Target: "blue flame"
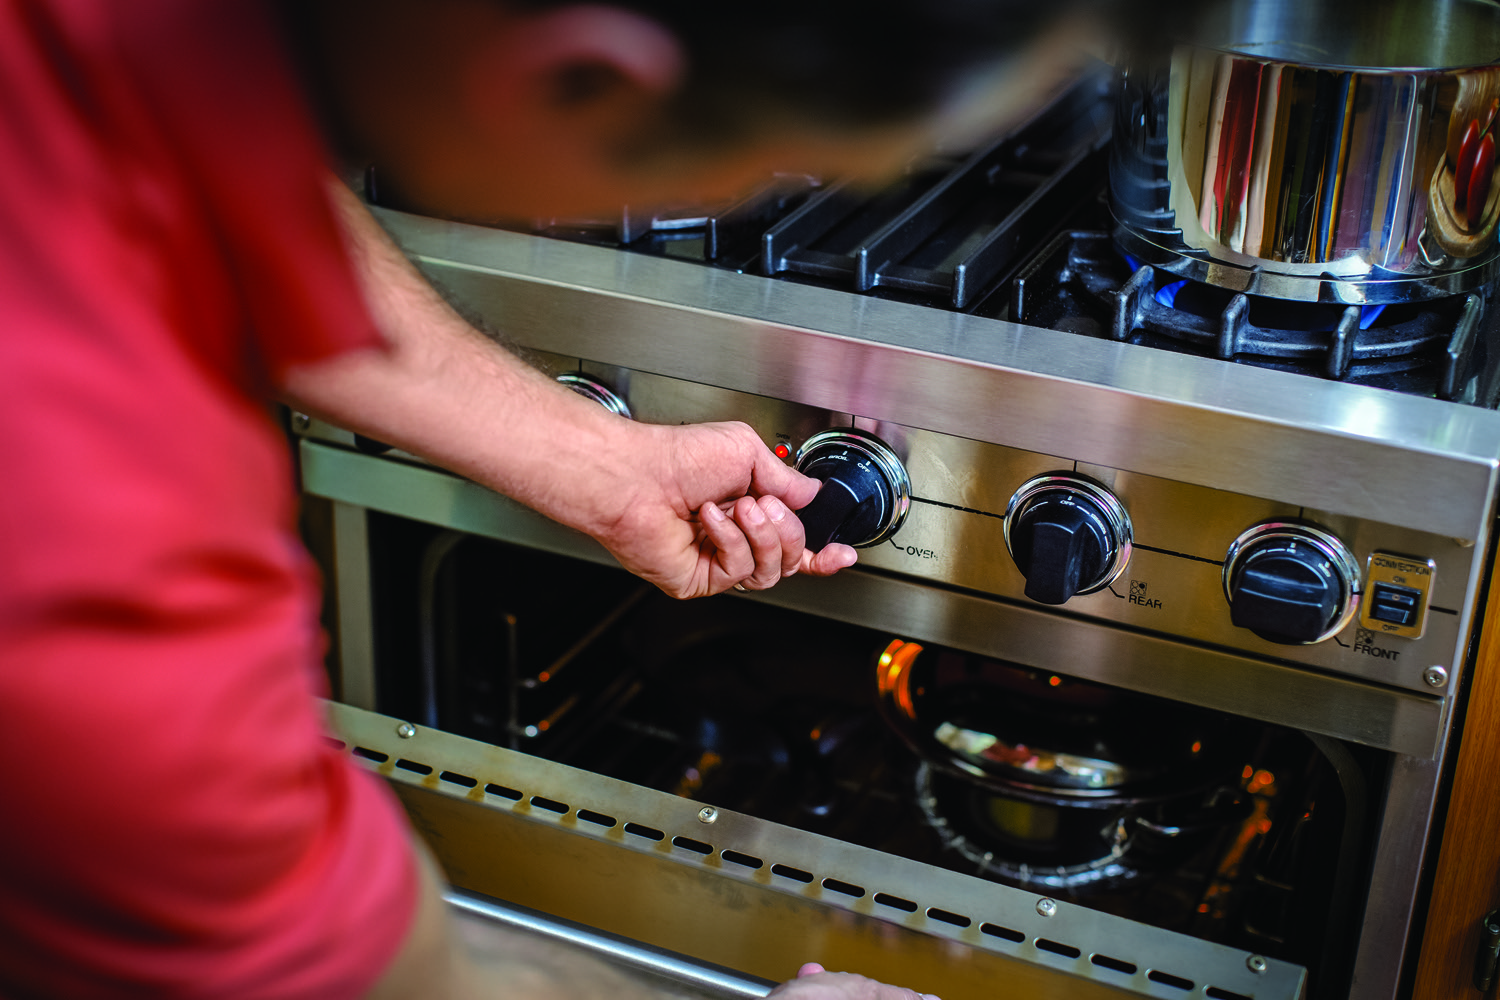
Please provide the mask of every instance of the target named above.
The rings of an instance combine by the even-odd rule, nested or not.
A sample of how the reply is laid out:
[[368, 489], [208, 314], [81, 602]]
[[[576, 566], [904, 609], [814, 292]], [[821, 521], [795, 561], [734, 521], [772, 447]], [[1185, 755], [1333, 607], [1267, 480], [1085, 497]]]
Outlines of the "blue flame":
[[1161, 304], [1170, 308], [1174, 307], [1175, 300], [1180, 290], [1187, 285], [1188, 281], [1184, 279], [1158, 289], [1155, 293], [1155, 299]]

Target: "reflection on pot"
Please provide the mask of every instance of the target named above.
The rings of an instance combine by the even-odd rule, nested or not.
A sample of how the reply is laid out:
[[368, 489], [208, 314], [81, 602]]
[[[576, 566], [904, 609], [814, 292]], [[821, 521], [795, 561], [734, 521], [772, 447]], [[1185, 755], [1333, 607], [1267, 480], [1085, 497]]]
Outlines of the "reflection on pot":
[[1472, 290], [1495, 277], [1495, 140], [1486, 121], [1497, 90], [1496, 54], [1500, 52], [1500, 7], [1476, 0], [1336, 0], [1312, 5], [1295, 0], [1237, 0], [1211, 7], [1184, 39], [1129, 54], [1124, 63], [1111, 163], [1111, 192], [1122, 248], [1144, 262], [1237, 291], [1306, 301], [1387, 302], [1437, 297]]
[[1429, 182], [1430, 219], [1429, 228], [1434, 240], [1452, 257], [1465, 259], [1479, 256], [1496, 244], [1496, 222], [1500, 217], [1500, 185], [1495, 185], [1496, 161], [1495, 125], [1500, 106], [1500, 67], [1461, 74], [1449, 124], [1446, 149]]

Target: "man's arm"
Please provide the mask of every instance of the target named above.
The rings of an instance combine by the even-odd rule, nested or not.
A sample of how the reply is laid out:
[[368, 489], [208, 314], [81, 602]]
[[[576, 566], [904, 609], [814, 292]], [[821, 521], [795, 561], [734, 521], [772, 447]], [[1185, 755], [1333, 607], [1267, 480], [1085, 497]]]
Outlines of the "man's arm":
[[474, 329], [452, 310], [417, 272], [348, 189], [338, 185], [334, 194], [359, 279], [389, 349], [361, 351], [289, 370], [282, 388], [289, 402], [306, 411], [403, 448], [494, 489], [597, 539], [628, 569], [678, 598], [718, 593], [740, 582], [748, 589], [764, 589], [796, 571], [824, 576], [856, 561], [852, 548], [831, 544], [815, 556], [804, 549], [801, 523], [789, 512], [810, 502], [819, 485], [777, 460], [749, 427], [739, 422], [665, 427], [626, 421], [559, 385]]

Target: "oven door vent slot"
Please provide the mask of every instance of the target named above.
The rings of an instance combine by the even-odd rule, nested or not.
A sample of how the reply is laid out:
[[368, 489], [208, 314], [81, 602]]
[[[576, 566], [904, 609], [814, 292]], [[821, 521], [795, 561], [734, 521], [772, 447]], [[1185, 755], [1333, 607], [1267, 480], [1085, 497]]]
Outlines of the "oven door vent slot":
[[713, 854], [714, 850], [713, 846], [700, 841], [682, 836], [677, 836], [672, 839], [672, 845], [700, 855], [707, 856]]
[[1037, 938], [1034, 945], [1040, 950], [1072, 959], [1078, 959], [1082, 953], [1081, 949], [1071, 945], [1042, 938]]
[[724, 849], [719, 856], [724, 860], [749, 869], [758, 870], [764, 867], [765, 863], [762, 859], [728, 849]]
[[929, 918], [961, 928], [966, 928], [972, 925], [972, 919], [966, 916], [935, 907], [931, 907], [926, 911]]
[[917, 912], [918, 904], [909, 900], [878, 891], [873, 897], [875, 903], [910, 913]]
[[861, 898], [866, 895], [866, 891], [863, 887], [855, 885], [831, 877], [822, 879], [822, 884], [824, 888], [855, 898]]
[[1135, 975], [1138, 970], [1138, 966], [1106, 955], [1096, 954], [1090, 957], [1091, 964], [1126, 975]]
[[1245, 995], [1221, 989], [1217, 987], [1210, 986], [1205, 989], [1205, 995], [1212, 1000], [1253, 1000], [1253, 998]]
[[785, 865], [776, 864], [771, 867], [771, 874], [781, 876], [808, 885], [814, 881], [814, 875], [803, 870]]
[[505, 786], [494, 783], [487, 783], [485, 786], [485, 793], [493, 795], [513, 801], [519, 801], [524, 797], [522, 792]]
[[1148, 974], [1148, 980], [1185, 991], [1191, 991], [1194, 987], [1193, 981], [1158, 970], [1151, 970]]
[[396, 766], [397, 767], [407, 771], [424, 776], [429, 775], [433, 772], [432, 766], [405, 758], [397, 759]]

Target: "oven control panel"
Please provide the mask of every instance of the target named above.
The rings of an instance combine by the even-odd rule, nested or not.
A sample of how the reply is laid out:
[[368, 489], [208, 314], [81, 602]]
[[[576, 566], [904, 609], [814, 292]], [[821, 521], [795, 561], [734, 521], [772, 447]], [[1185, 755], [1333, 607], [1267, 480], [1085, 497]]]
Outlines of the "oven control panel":
[[1136, 471], [1093, 466], [1066, 455], [1044, 455], [643, 373], [556, 358], [557, 371], [578, 371], [622, 401], [637, 419], [663, 423], [744, 420], [785, 460], [828, 484], [804, 515], [814, 548], [833, 540], [861, 546], [861, 565], [988, 595], [1317, 668], [1415, 691], [1439, 694], [1461, 656], [1466, 585], [1476, 570], [1474, 546], [1461, 540], [1159, 478]]

